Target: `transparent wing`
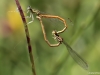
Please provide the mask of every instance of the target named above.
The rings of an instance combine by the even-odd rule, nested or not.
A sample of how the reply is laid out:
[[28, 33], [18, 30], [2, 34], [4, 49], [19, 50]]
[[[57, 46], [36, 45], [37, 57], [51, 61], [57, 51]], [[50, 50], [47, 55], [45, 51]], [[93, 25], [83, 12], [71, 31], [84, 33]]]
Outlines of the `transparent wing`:
[[65, 27], [63, 23], [63, 22], [56, 18], [42, 18], [42, 19], [44, 26], [48, 28], [48, 26], [50, 30], [51, 28], [51, 32], [53, 30], [57, 30], [57, 31], [61, 30]]
[[[72, 21], [68, 18], [66, 19], [63, 18], [59, 16], [54, 15], [51, 15], [52, 17], [42, 17], [43, 24], [47, 26], [44, 27], [49, 27], [53, 29], [51, 30], [55, 30], [59, 31], [63, 29], [65, 27], [67, 27], [65, 25], [69, 26], [67, 25], [73, 25]], [[63, 23], [66, 22], [66, 24]], [[48, 15], [50, 16], [49, 13]], [[44, 13], [43, 15], [45, 15]], [[54, 17], [52, 16], [56, 16]], [[59, 20], [59, 18], [60, 18], [60, 19]]]
[[64, 40], [63, 42], [67, 48], [67, 49], [71, 56], [80, 66], [86, 70], [88, 69], [88, 64], [82, 59], [84, 58], [79, 57], [81, 56], [77, 54]]

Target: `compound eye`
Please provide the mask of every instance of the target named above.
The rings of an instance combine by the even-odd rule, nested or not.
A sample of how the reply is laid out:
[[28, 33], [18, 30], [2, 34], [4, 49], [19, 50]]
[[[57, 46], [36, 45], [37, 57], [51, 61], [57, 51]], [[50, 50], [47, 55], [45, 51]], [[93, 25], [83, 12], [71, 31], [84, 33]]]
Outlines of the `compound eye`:
[[32, 6], [28, 6], [27, 9], [29, 10], [31, 7]]
[[53, 29], [52, 34], [55, 34], [55, 31]]

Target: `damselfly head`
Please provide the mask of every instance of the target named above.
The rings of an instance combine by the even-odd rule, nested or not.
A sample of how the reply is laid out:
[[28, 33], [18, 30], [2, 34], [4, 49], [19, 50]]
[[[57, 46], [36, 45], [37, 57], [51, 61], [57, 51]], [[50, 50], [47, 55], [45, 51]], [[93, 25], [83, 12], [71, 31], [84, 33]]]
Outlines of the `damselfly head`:
[[56, 30], [53, 30], [52, 33], [52, 35], [55, 35], [57, 33]]
[[28, 5], [27, 10], [30, 10], [31, 8], [31, 6], [29, 6]]

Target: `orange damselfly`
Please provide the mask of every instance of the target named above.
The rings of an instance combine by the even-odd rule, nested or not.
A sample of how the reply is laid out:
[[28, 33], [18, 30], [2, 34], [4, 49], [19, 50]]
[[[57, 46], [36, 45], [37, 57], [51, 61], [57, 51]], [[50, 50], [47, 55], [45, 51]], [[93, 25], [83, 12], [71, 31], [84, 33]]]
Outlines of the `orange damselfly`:
[[63, 22], [64, 26], [65, 27], [61, 30], [57, 31], [58, 34], [63, 33], [67, 28], [67, 24], [65, 20], [65, 19], [62, 18], [58, 16], [53, 15], [41, 14], [42, 13], [38, 10], [32, 9], [30, 6], [26, 9], [28, 9], [28, 12], [30, 12], [30, 16], [32, 19], [32, 21], [28, 22], [28, 24], [32, 22], [33, 22], [34, 19], [33, 14], [34, 14], [38, 15], [35, 17], [38, 18], [39, 21], [41, 25], [44, 37], [44, 38], [48, 45], [52, 47], [59, 46], [60, 45], [59, 41], [57, 44], [51, 44], [48, 40], [46, 36], [46, 34], [44, 26], [42, 20], [42, 18], [52, 18], [57, 19]]
[[[28, 10], [28, 11], [32, 12], [30, 13], [30, 17], [32, 17], [33, 20], [33, 16], [34, 12], [37, 16], [36, 17], [36, 19], [37, 17], [40, 22], [42, 29], [42, 33], [43, 31], [44, 38], [48, 45], [52, 47], [56, 47], [63, 43], [66, 47], [71, 56], [79, 65], [85, 69], [88, 69], [88, 64], [82, 59], [84, 58], [80, 58], [82, 57], [76, 53], [68, 44], [68, 42], [67, 44], [61, 36], [59, 36], [59, 34], [64, 32], [67, 28], [67, 24], [65, 20], [62, 18], [58, 16], [52, 15], [40, 14], [42, 13], [38, 10], [32, 9], [29, 5]], [[56, 30], [52, 31], [52, 32], [54, 39], [59, 43], [55, 44], [51, 44], [48, 40], [46, 36], [46, 34], [44, 26], [42, 20], [42, 18], [54, 18], [58, 19], [62, 21], [65, 27], [61, 30], [59, 31], [54, 31]], [[34, 21], [32, 20], [32, 21], [31, 20], [28, 24], [32, 22]]]
[[54, 30], [53, 32], [52, 30], [53, 37], [54, 35], [54, 40], [58, 40], [56, 41], [59, 42], [61, 45], [63, 43], [66, 47], [71, 56], [74, 60], [75, 61], [83, 68], [87, 70], [88, 69], [88, 65], [84, 59], [83, 61], [83, 58], [78, 54], [69, 46], [67, 42], [65, 42], [65, 40], [57, 33], [58, 32]]

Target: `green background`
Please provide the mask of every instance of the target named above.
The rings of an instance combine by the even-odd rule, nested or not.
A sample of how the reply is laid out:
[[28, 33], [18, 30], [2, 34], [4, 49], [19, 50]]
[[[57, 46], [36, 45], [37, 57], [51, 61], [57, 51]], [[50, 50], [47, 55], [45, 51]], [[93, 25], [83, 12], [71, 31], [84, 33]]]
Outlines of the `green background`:
[[[97, 73], [99, 73], [100, 75], [100, 58], [99, 60], [100, 54], [100, 0], [20, 0], [20, 3], [24, 11], [25, 10], [26, 10], [28, 6], [32, 6], [31, 7], [50, 14], [57, 15], [63, 18], [67, 21], [67, 18], [70, 18], [72, 22], [68, 23], [68, 30], [61, 34], [65, 41], [69, 43], [72, 48], [82, 57], [86, 60], [89, 66], [89, 68], [87, 71], [80, 67], [71, 57], [68, 52], [66, 48], [63, 44], [58, 47], [49, 47], [45, 41], [44, 40], [40, 24], [38, 20], [36, 19], [36, 15], [34, 15], [34, 22], [28, 25], [30, 36], [33, 53], [35, 64], [36, 71], [37, 75], [87, 75], [91, 73], [96, 73], [92, 75], [98, 75]], [[9, 9], [10, 6], [16, 6], [14, 0], [1, 0], [0, 3], [0, 75], [32, 75], [31, 66], [26, 40], [23, 23], [21, 23], [20, 22], [16, 20], [15, 16], [11, 15], [13, 16], [12, 22], [14, 22], [19, 23], [18, 27], [17, 29], [17, 25], [16, 24], [15, 29], [11, 28], [11, 26], [9, 22], [9, 18], [7, 18], [7, 16], [8, 11], [11, 11], [8, 15], [15, 12]], [[53, 23], [52, 21], [46, 22], [46, 23], [45, 27], [47, 36], [48, 38], [51, 43], [56, 43], [52, 38], [51, 33], [51, 29], [54, 27], [58, 29], [59, 27], [63, 25], [60, 25], [57, 20], [56, 22], [55, 19]], [[51, 24], [55, 24], [56, 25], [52, 27]], [[16, 10], [17, 6], [15, 9]]]

